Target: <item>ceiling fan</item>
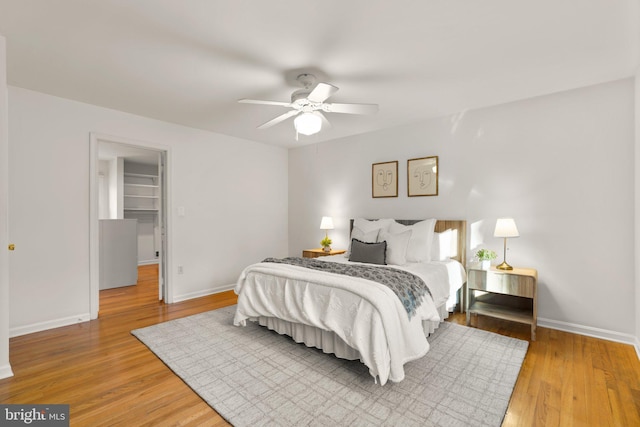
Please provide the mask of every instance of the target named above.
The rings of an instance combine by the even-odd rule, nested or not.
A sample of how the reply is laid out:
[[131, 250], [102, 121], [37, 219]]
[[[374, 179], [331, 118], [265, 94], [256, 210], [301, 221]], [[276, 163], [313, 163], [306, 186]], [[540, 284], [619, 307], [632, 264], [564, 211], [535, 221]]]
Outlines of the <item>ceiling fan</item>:
[[291, 102], [270, 101], [249, 99], [239, 99], [239, 103], [271, 105], [286, 107], [293, 109], [257, 127], [259, 130], [268, 128], [295, 116], [294, 125], [297, 134], [311, 135], [320, 131], [323, 125], [327, 128], [331, 125], [323, 113], [370, 114], [375, 114], [378, 110], [378, 104], [360, 104], [328, 103], [324, 102], [338, 91], [338, 87], [325, 83], [316, 83], [316, 76], [305, 73], [297, 76], [296, 80], [302, 85], [303, 89], [296, 90], [291, 96]]

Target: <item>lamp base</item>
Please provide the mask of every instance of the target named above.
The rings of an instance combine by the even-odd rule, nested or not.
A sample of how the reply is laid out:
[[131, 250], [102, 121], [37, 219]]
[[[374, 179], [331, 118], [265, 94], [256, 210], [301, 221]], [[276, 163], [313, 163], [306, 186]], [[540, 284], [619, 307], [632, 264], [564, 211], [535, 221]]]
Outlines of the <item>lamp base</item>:
[[497, 266], [496, 265], [496, 269], [505, 270], [513, 270], [513, 267], [506, 263], [506, 261], [502, 261], [504, 262], [502, 263]]

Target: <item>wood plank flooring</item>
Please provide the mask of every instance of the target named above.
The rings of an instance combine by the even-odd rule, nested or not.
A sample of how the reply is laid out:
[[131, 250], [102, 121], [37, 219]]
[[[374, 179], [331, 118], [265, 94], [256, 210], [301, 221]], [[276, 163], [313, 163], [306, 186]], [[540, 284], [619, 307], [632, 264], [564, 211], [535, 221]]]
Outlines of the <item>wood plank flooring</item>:
[[[518, 378], [504, 421], [502, 426], [640, 426], [640, 363], [633, 346], [545, 328], [538, 327], [536, 341], [529, 341], [529, 348]], [[525, 340], [530, 340], [530, 326], [479, 316], [470, 323], [482, 329]], [[455, 313], [448, 320], [462, 325], [466, 324], [466, 314]]]
[[101, 291], [99, 319], [92, 321], [10, 339], [10, 360], [15, 377], [0, 380], [0, 403], [70, 403], [71, 426], [149, 426], [172, 425], [221, 426], [228, 424], [129, 332], [134, 329], [234, 304], [237, 299], [233, 291], [166, 306], [158, 298], [157, 265], [139, 267], [139, 280], [136, 286]]
[[[237, 298], [232, 291], [169, 305], [157, 300], [157, 267], [153, 266], [140, 266], [138, 286], [101, 291], [100, 318], [93, 321], [10, 339], [10, 358], [15, 377], [0, 380], [0, 403], [70, 403], [72, 426], [101, 426], [105, 425], [148, 426], [180, 425], [219, 426], [229, 425], [131, 334], [130, 330], [234, 304]], [[640, 426], [640, 364], [632, 346], [606, 341], [539, 327], [537, 341], [531, 343], [502, 426]], [[480, 317], [478, 327], [525, 340], [529, 338], [528, 326]], [[448, 320], [461, 324], [465, 322], [464, 314], [455, 313]]]

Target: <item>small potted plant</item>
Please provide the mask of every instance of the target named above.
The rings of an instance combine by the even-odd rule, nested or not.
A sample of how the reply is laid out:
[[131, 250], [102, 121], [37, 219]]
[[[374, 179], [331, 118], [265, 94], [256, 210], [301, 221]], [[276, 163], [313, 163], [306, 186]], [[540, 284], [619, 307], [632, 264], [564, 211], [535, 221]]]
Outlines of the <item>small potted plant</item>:
[[330, 252], [331, 250], [331, 249], [330, 245], [332, 244], [332, 240], [330, 238], [326, 237], [324, 238], [323, 238], [321, 242], [320, 242], [325, 252]]
[[496, 253], [494, 251], [482, 248], [475, 253], [475, 257], [481, 264], [481, 268], [484, 270], [488, 270], [490, 267], [490, 262], [497, 257]]

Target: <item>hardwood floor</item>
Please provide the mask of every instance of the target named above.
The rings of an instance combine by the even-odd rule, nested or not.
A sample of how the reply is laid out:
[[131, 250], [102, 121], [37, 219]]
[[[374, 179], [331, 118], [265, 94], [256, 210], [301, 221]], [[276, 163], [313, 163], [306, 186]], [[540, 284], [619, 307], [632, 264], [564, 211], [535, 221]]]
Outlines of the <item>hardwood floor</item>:
[[[144, 266], [140, 268], [138, 286], [101, 291], [100, 318], [93, 321], [10, 339], [10, 358], [15, 377], [0, 380], [0, 403], [70, 403], [72, 426], [133, 425], [171, 425], [220, 426], [228, 424], [129, 332], [134, 329], [234, 304], [237, 298], [232, 291], [169, 305], [158, 302], [156, 266]], [[531, 343], [502, 426], [640, 426], [640, 362], [631, 346], [538, 327], [538, 340]], [[528, 326], [479, 317], [479, 328], [526, 340], [530, 337]], [[456, 312], [448, 321], [464, 324], [465, 316]]]
[[10, 339], [10, 360], [15, 377], [0, 380], [0, 403], [59, 403], [70, 404], [71, 426], [100, 426], [104, 425], [141, 426], [177, 425], [220, 426], [228, 424], [142, 344], [130, 334], [131, 330], [237, 303], [233, 291], [166, 306], [158, 300], [157, 267], [152, 265], [139, 267], [139, 285], [101, 291], [100, 300], [100, 314], [97, 320]]
[[[550, 329], [538, 327], [536, 341], [530, 341], [528, 351], [522, 367], [502, 426], [640, 426], [640, 363], [633, 346]], [[471, 324], [490, 331], [525, 340], [530, 340], [530, 325], [518, 324], [480, 316], [477, 320], [472, 318]], [[456, 313], [448, 320], [464, 325], [466, 321], [466, 314]]]

